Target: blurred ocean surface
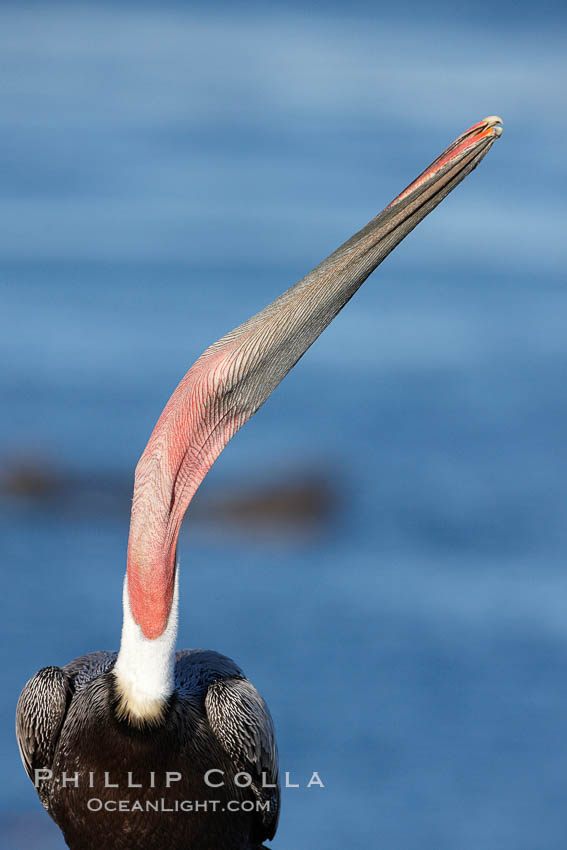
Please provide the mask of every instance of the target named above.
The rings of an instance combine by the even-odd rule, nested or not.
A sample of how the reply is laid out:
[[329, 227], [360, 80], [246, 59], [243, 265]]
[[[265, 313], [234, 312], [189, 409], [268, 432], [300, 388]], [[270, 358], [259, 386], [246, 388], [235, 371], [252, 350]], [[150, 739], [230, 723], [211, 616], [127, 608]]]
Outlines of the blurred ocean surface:
[[[550, 5], [428, 5], [408, 16], [405, 5], [383, 14], [372, 4], [318, 6], [307, 14], [298, 6], [196, 9], [115, 3], [107, 6], [1, 4], [0, 130], [1, 470], [18, 461], [90, 477], [128, 480], [160, 411], [180, 377], [207, 345], [273, 299], [373, 216], [461, 131], [490, 112], [503, 115], [505, 132], [481, 166], [382, 266], [217, 462], [198, 500], [309, 473], [324, 475], [336, 503], [330, 517], [299, 534], [187, 520], [181, 537], [181, 646], [212, 647], [235, 657], [267, 699], [276, 720], [282, 768], [303, 787], [285, 791], [276, 848], [384, 848], [399, 850], [564, 850], [567, 831], [567, 395], [565, 18]], [[20, 764], [12, 728], [16, 698], [26, 679], [45, 664], [62, 664], [84, 651], [118, 647], [128, 511], [61, 512], [46, 500], [4, 495], [0, 505], [2, 560], [2, 826], [7, 849], [62, 848]], [[326, 788], [304, 788], [312, 771], [319, 771]]]

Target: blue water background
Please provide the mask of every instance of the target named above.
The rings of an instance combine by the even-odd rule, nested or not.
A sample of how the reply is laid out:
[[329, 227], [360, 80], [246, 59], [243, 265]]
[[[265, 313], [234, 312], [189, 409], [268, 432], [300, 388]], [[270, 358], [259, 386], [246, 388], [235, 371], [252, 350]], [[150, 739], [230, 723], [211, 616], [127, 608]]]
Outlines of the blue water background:
[[[222, 456], [202, 487], [204, 498], [311, 471], [324, 475], [337, 500], [331, 518], [308, 533], [286, 534], [192, 522], [190, 510], [181, 536], [181, 646], [213, 647], [234, 657], [267, 698], [277, 726], [282, 768], [301, 788], [284, 791], [281, 825], [274, 847], [333, 849], [379, 847], [401, 850], [564, 850], [567, 831], [567, 379], [565, 14], [554, 4], [376, 5], [203, 6], [116, 3], [99, 5], [3, 4], [0, 8], [0, 304], [1, 463], [19, 458], [90, 476], [130, 477], [160, 410], [180, 378], [204, 347], [269, 302], [372, 217], [460, 132], [487, 114], [501, 113], [506, 131], [482, 165], [381, 267]], [[45, 504], [5, 498], [0, 505], [2, 592], [2, 822], [8, 848], [62, 848], [21, 767], [13, 734], [13, 712], [21, 685], [39, 667], [118, 645], [128, 512], [62, 513]], [[320, 773], [325, 789], [304, 787], [313, 770]]]

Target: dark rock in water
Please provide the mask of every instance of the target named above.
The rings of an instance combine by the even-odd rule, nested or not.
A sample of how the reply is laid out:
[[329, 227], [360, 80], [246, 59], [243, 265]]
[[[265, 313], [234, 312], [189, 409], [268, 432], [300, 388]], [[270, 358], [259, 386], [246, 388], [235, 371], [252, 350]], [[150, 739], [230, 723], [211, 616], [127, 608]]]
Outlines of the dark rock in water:
[[335, 505], [335, 496], [329, 482], [317, 475], [305, 475], [300, 473], [295, 477], [283, 482], [277, 482], [265, 488], [250, 489], [247, 493], [229, 496], [212, 505], [217, 519], [253, 526], [270, 526], [293, 525], [307, 526], [327, 520]]
[[62, 468], [32, 458], [23, 461], [0, 464], [0, 497], [60, 514], [68, 514], [74, 517], [89, 516], [127, 515], [130, 504], [132, 485], [132, 479], [110, 472], [82, 473]]
[[[222, 496], [197, 494], [191, 510], [192, 521], [238, 525], [241, 530], [257, 528], [265, 530], [306, 531], [328, 520], [336, 503], [336, 494], [328, 477], [315, 471], [296, 470], [281, 480], [251, 484], [244, 493], [240, 490]], [[13, 502], [39, 507], [43, 510], [76, 518], [123, 517], [126, 523], [131, 503], [133, 477], [120, 475], [112, 472], [83, 473], [57, 468], [53, 465], [29, 459], [24, 461], [0, 464], [0, 496]]]
[[0, 476], [0, 494], [7, 495], [29, 500], [40, 500], [50, 497], [64, 486], [64, 482], [55, 471], [46, 466], [28, 461], [14, 464], [7, 464]]

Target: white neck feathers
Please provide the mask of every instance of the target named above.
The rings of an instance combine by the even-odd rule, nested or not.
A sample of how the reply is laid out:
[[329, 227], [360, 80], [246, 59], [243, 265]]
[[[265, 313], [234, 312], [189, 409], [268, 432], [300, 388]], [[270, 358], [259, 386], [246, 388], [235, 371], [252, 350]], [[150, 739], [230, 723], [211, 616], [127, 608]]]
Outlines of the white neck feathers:
[[176, 567], [174, 593], [170, 613], [165, 630], [155, 640], [145, 637], [140, 627], [136, 623], [131, 612], [128, 590], [128, 580], [126, 575], [123, 590], [123, 626], [120, 650], [113, 670], [119, 697], [117, 715], [135, 725], [157, 724], [161, 720], [168, 700], [174, 690], [175, 645], [177, 633], [178, 613], [178, 571]]

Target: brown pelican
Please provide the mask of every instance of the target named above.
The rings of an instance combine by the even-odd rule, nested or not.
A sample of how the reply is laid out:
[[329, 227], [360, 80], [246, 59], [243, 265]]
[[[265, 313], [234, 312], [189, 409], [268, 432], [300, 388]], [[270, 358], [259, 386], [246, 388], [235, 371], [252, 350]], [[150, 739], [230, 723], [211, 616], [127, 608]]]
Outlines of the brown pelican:
[[275, 836], [279, 812], [278, 759], [273, 725], [266, 703], [235, 662], [213, 651], [187, 650], [175, 653], [178, 607], [176, 547], [181, 522], [195, 491], [230, 438], [251, 417], [372, 272], [399, 242], [476, 167], [502, 131], [501, 120], [493, 115], [468, 129], [386, 208], [305, 277], [259, 313], [207, 349], [180, 382], [161, 415], [136, 469], [123, 599], [124, 616], [120, 652], [96, 652], [76, 659], [64, 667], [43, 667], [24, 687], [17, 706], [16, 729], [22, 760], [45, 808], [62, 830], [69, 847], [78, 850], [162, 850], [248, 850]]

